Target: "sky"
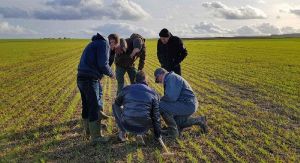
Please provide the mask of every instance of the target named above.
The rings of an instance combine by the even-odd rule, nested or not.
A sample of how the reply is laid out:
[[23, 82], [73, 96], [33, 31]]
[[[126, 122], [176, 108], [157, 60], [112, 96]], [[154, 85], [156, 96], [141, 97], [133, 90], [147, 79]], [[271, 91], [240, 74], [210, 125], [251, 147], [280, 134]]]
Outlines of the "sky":
[[300, 0], [221, 0], [217, 1], [209, 0], [25, 0], [0, 0], [0, 38], [36, 38], [57, 37], [80, 38], [89, 38], [97, 32], [106, 36], [112, 33], [117, 33], [123, 37], [128, 37], [133, 33], [139, 33], [147, 38], [157, 38], [159, 31], [163, 28], [167, 28], [174, 35], [181, 37], [205, 37], [250, 36], [293, 33], [300, 33]]

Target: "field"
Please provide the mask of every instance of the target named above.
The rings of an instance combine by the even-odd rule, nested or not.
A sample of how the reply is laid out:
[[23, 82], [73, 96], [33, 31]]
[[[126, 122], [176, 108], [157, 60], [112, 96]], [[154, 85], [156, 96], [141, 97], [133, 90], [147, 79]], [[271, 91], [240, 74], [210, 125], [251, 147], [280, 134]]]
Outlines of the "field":
[[[90, 162], [94, 161], [121, 162], [283, 162], [300, 162], [300, 39], [233, 39], [229, 40], [185, 40], [185, 44], [190, 54], [182, 64], [183, 76], [191, 85], [198, 98], [200, 105], [196, 114], [207, 116], [210, 129], [207, 135], [200, 134], [199, 128], [195, 126], [185, 131], [181, 137], [175, 141], [166, 140], [167, 146], [176, 153], [175, 157], [163, 157], [161, 148], [158, 143], [153, 142], [151, 133], [146, 139], [146, 146], [138, 146], [132, 136], [127, 143], [120, 143], [116, 141], [117, 128], [113, 119], [107, 120], [108, 128], [105, 134], [111, 137], [112, 141], [106, 144], [100, 144], [94, 147], [84, 140], [80, 123], [80, 114], [81, 100], [76, 84], [77, 67], [81, 53], [88, 40], [0, 40], [0, 47], [0, 150], [0, 162]], [[159, 66], [156, 56], [156, 40], [147, 40], [147, 54], [145, 68], [150, 85], [161, 94], [163, 90], [162, 86], [154, 83], [153, 70]], [[104, 92], [104, 104], [106, 113], [112, 115], [111, 105], [116, 93], [116, 81], [107, 77], [102, 80]]]

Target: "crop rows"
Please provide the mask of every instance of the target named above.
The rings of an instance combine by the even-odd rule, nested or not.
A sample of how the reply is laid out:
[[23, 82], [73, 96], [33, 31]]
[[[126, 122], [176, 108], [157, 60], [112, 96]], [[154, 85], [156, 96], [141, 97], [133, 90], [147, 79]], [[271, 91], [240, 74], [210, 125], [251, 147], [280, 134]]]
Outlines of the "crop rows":
[[[0, 94], [1, 99], [0, 108], [0, 162], [64, 161], [89, 162], [95, 161], [120, 162], [263, 162], [299, 162], [300, 136], [299, 124], [300, 116], [300, 39], [252, 39], [250, 40], [186, 40], [185, 44], [189, 52], [188, 56], [182, 64], [183, 77], [190, 83], [198, 99], [200, 105], [194, 116], [201, 115], [207, 115], [209, 129], [209, 133], [204, 135], [200, 133], [199, 127], [195, 126], [185, 130], [180, 138], [174, 140], [164, 139], [169, 149], [175, 153], [175, 157], [164, 157], [160, 145], [152, 139], [153, 135], [150, 131], [146, 138], [146, 146], [141, 146], [135, 143], [134, 135], [129, 135], [129, 141], [123, 143], [117, 142], [116, 135], [118, 131], [113, 118], [102, 122], [108, 124], [105, 134], [111, 138], [110, 143], [91, 146], [84, 138], [80, 121], [81, 109], [81, 98], [76, 83], [77, 66], [83, 49], [88, 42], [87, 40], [7, 40], [0, 41], [0, 71], [1, 83]], [[147, 40], [147, 56], [144, 70], [148, 76], [148, 84], [162, 96], [163, 87], [154, 82], [153, 71], [160, 66], [156, 57], [156, 40]], [[101, 81], [103, 88], [104, 111], [112, 116], [111, 106], [116, 95], [117, 81], [104, 76]], [[130, 84], [127, 74], [124, 83]], [[9, 48], [16, 45], [20, 48]]]

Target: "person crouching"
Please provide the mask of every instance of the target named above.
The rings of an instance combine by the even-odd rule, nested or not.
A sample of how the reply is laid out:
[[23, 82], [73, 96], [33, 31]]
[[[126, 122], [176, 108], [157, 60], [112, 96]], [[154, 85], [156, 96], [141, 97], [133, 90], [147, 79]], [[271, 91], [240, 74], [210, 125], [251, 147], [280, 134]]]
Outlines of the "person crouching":
[[116, 98], [113, 107], [113, 112], [119, 131], [118, 138], [122, 141], [126, 141], [126, 132], [130, 132], [137, 135], [137, 137], [144, 145], [143, 136], [146, 132], [147, 133], [150, 128], [153, 128], [154, 134], [156, 139], [161, 138], [160, 131], [160, 124], [159, 101], [159, 97], [157, 93], [149, 87], [146, 81], [146, 77], [144, 71], [139, 71], [136, 76], [136, 83], [130, 85], [123, 88]]

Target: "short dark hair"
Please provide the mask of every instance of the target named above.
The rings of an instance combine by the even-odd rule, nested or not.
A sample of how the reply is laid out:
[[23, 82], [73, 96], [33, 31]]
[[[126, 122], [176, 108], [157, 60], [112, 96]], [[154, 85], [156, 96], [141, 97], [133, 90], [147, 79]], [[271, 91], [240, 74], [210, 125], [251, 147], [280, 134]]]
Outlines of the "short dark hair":
[[146, 75], [144, 71], [141, 70], [137, 72], [136, 77], [136, 83], [141, 83], [146, 81]]
[[116, 40], [114, 41], [118, 44], [120, 42], [120, 38], [118, 34], [112, 33], [114, 34], [110, 34], [108, 37], [109, 40]]

